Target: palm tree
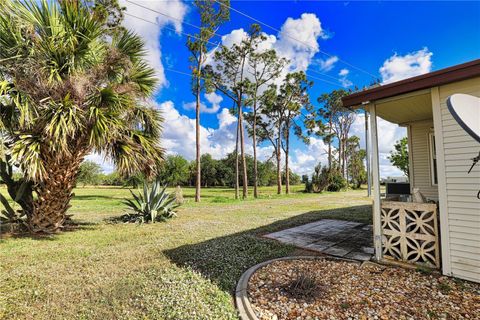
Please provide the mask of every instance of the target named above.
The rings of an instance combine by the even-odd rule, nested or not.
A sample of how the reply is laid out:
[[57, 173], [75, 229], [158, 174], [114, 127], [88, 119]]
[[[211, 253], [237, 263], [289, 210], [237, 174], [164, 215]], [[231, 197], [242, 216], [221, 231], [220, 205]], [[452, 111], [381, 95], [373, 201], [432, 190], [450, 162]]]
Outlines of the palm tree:
[[[1, 146], [0, 175], [10, 195], [20, 205], [25, 224], [32, 233], [51, 233], [63, 229], [68, 218], [67, 212], [80, 165], [86, 155], [95, 152], [111, 158], [120, 173], [128, 175], [140, 172], [150, 175], [156, 173], [164, 152], [159, 144], [162, 119], [159, 111], [147, 104], [146, 100], [155, 90], [154, 70], [144, 62], [144, 44], [141, 38], [133, 33], [112, 25], [111, 15], [99, 14], [98, 5], [78, 0], [64, 1], [30, 0], [26, 1], [4, 0], [0, 5], [0, 111]], [[20, 180], [14, 180], [12, 166], [18, 167], [23, 176]]]

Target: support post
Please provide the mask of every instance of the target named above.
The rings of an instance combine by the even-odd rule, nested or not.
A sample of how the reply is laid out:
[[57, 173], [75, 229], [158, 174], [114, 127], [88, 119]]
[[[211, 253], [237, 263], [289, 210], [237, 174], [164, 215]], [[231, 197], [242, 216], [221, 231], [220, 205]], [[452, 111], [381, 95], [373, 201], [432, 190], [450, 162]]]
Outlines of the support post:
[[374, 102], [369, 104], [370, 122], [370, 130], [372, 159], [373, 201], [373, 227], [374, 239], [375, 257], [377, 261], [382, 260], [382, 241], [381, 218], [380, 182], [379, 163], [378, 139], [377, 130], [376, 107]]
[[448, 208], [447, 187], [445, 163], [445, 149], [442, 147], [438, 147], [444, 145], [444, 140], [442, 126], [442, 110], [439, 87], [433, 87], [431, 90], [432, 108], [434, 127], [436, 150], [438, 181], [439, 209], [440, 237], [442, 269], [442, 274], [450, 276], [452, 275], [450, 249], [450, 232], [448, 214]]
[[365, 135], [366, 155], [366, 161], [367, 181], [367, 194], [369, 198], [371, 195], [371, 178], [370, 161], [371, 157], [370, 154], [370, 150], [369, 131], [368, 122], [369, 118], [367, 108], [364, 108], [365, 122]]

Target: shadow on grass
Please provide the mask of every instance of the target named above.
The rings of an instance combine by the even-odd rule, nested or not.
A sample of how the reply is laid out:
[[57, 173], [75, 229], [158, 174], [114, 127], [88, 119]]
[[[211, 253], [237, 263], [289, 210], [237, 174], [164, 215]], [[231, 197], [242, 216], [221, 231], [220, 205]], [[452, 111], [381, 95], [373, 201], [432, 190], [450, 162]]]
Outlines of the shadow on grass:
[[111, 196], [101, 195], [75, 195], [73, 199], [76, 200], [82, 200], [80, 201], [87, 200], [104, 199], [117, 200], [121, 200], [124, 198], [120, 197]]
[[97, 224], [88, 222], [80, 221], [72, 221], [66, 225], [64, 229], [60, 232], [52, 234], [34, 234], [30, 233], [26, 227], [11, 226], [10, 224], [0, 224], [0, 241], [9, 238], [16, 238], [21, 239], [26, 238], [34, 240], [48, 241], [52, 241], [57, 239], [57, 237], [67, 232], [71, 232], [83, 230], [93, 230]]
[[233, 292], [237, 282], [242, 273], [255, 264], [271, 259], [290, 255], [295, 251], [295, 247], [261, 237], [265, 234], [297, 226], [322, 219], [335, 219], [353, 221], [371, 224], [371, 205], [364, 205], [326, 210], [312, 211], [254, 229], [212, 239], [202, 242], [183, 246], [162, 252], [173, 262], [180, 267], [188, 266], [199, 272], [216, 284], [224, 291]]

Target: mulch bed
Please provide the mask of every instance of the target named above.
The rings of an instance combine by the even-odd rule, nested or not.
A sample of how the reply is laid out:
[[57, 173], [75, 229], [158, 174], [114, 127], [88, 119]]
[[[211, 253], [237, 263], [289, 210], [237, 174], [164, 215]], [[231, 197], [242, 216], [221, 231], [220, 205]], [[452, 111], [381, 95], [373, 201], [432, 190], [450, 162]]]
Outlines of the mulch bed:
[[[361, 266], [350, 262], [330, 260], [304, 260], [294, 260], [276, 261], [256, 271], [250, 279], [248, 289], [249, 299], [254, 310], [259, 319], [428, 319], [480, 319], [480, 285], [433, 274], [394, 267], [386, 267], [369, 263]], [[301, 296], [301, 289], [311, 294]]]

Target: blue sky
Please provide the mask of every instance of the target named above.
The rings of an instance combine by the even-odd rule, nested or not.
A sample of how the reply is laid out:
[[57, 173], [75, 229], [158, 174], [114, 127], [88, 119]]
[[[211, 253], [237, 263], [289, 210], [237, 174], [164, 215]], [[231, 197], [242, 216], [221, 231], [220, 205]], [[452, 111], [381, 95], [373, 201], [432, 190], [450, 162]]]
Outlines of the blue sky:
[[[284, 34], [262, 26], [264, 32], [268, 35], [272, 46], [280, 50], [284, 56], [293, 60], [297, 70], [306, 70], [307, 74], [327, 81], [312, 79], [315, 83], [309, 94], [314, 104], [320, 94], [345, 85], [349, 87], [367, 85], [373, 80], [372, 76], [357, 69], [361, 69], [373, 74], [384, 83], [391, 82], [479, 58], [480, 54], [480, 2], [388, 2], [258, 1], [231, 1], [232, 7], [273, 27], [282, 30]], [[178, 0], [154, 1], [120, 0], [127, 8], [127, 13], [159, 24], [155, 25], [130, 16], [126, 17], [125, 25], [144, 37], [149, 51], [148, 59], [157, 70], [161, 85], [155, 97], [155, 102], [164, 113], [166, 120], [163, 143], [169, 152], [181, 154], [191, 160], [194, 155], [194, 111], [191, 104], [194, 100], [190, 87], [190, 78], [164, 69], [168, 68], [189, 73], [189, 52], [185, 46], [186, 38], [179, 32], [194, 33], [198, 30], [186, 24], [198, 24], [198, 15], [191, 2]], [[233, 150], [235, 126], [234, 118], [227, 113], [232, 103], [220, 95], [213, 94], [204, 97], [205, 111], [201, 116], [203, 151], [212, 153], [214, 157], [218, 158]], [[311, 145], [306, 146], [299, 141], [293, 141], [292, 166], [297, 173], [308, 173], [318, 161], [325, 161], [324, 143], [319, 139], [313, 139]], [[381, 176], [399, 175], [399, 171], [391, 167], [386, 157], [394, 141], [405, 135], [405, 130], [387, 123], [381, 123]], [[253, 21], [235, 12], [231, 12], [231, 20], [223, 25], [217, 32], [225, 37], [214, 37], [213, 41], [227, 44], [239, 38], [241, 28], [246, 30]], [[363, 119], [360, 115], [352, 129], [352, 134], [363, 135]], [[265, 159], [273, 150], [266, 144], [261, 146], [260, 153]], [[157, 12], [151, 11], [135, 5], [130, 2], [138, 3]], [[302, 39], [302, 43], [289, 38]], [[328, 74], [320, 75], [314, 71]]]

